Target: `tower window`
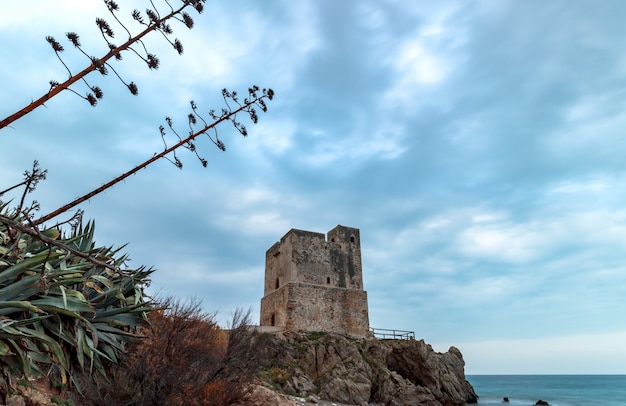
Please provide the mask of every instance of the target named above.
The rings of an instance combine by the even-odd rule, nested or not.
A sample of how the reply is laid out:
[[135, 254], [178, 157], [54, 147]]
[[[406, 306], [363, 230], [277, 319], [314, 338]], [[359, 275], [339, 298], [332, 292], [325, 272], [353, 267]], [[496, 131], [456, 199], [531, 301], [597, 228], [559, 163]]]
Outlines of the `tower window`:
[[351, 243], [354, 243], [355, 242], [355, 238], [356, 237], [352, 236], [350, 238]]
[[271, 316], [271, 326], [275, 326], [275, 314], [274, 312]]
[[327, 277], [326, 280], [327, 284], [330, 284], [330, 277]]
[[279, 287], [279, 278], [276, 278], [275, 287], [275, 289], [278, 289]]

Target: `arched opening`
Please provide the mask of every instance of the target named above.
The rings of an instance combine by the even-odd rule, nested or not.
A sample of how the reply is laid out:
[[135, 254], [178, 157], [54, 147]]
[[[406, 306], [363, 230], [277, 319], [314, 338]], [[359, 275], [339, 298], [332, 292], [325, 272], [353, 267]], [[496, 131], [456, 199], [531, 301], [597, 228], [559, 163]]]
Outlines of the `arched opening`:
[[272, 313], [271, 318], [271, 326], [275, 326], [275, 313]]
[[355, 242], [355, 238], [356, 237], [352, 236], [350, 238], [351, 243], [354, 243]]
[[275, 289], [278, 289], [279, 287], [279, 278], [276, 278], [275, 285]]
[[327, 284], [330, 284], [330, 277], [327, 277], [326, 280]]

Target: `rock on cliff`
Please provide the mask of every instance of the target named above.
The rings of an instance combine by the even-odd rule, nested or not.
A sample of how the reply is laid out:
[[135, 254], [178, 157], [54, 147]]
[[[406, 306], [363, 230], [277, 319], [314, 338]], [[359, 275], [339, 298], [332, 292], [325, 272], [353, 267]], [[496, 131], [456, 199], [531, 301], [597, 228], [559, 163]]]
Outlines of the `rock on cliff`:
[[266, 384], [283, 393], [305, 397], [313, 394], [323, 400], [352, 405], [382, 404], [395, 405], [459, 406], [477, 402], [477, 394], [465, 378], [463, 356], [457, 348], [451, 347], [447, 353], [438, 353], [422, 340], [395, 340], [353, 339], [331, 333], [303, 333], [285, 332], [273, 335], [263, 333], [257, 338], [264, 343], [258, 347], [260, 364], [259, 378]]

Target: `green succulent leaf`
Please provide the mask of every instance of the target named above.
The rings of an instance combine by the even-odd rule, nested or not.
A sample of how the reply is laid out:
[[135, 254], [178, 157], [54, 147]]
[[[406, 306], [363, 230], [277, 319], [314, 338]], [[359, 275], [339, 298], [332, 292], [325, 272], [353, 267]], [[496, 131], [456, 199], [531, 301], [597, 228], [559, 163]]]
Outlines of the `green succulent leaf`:
[[[143, 267], [128, 270], [125, 266], [129, 257], [120, 253], [121, 248], [96, 247], [94, 241], [95, 223], [79, 224], [66, 234], [56, 227], [46, 229], [40, 233], [82, 253], [115, 266], [116, 271], [96, 264], [81, 256], [58, 248], [25, 233], [18, 236], [18, 240], [6, 239], [8, 227], [0, 221], [0, 371], [17, 370], [26, 376], [41, 374], [40, 365], [56, 364], [60, 369], [62, 383], [79, 384], [74, 369], [105, 374], [104, 362], [116, 362], [124, 351], [125, 343], [140, 337], [139, 328], [146, 326], [146, 313], [155, 309], [144, 291], [153, 270]], [[0, 204], [0, 212], [23, 224], [27, 224], [24, 219], [6, 210], [6, 205]]]
[[40, 268], [43, 263], [59, 257], [64, 254], [60, 252], [43, 252], [25, 259], [15, 264], [0, 272], [0, 284], [10, 279], [16, 278], [16, 277], [25, 272], [30, 271], [34, 268]]

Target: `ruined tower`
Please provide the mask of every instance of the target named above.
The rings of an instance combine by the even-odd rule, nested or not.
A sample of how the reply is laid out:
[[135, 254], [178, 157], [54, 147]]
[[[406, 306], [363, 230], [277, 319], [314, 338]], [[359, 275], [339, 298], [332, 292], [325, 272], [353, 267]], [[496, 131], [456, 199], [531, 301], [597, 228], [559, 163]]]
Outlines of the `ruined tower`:
[[266, 252], [266, 261], [264, 295], [261, 301], [261, 326], [274, 326], [296, 331], [320, 331], [344, 334], [354, 337], [366, 337], [369, 333], [367, 294], [363, 289], [362, 271], [359, 229], [339, 225], [325, 235], [321, 233], [292, 229]]

